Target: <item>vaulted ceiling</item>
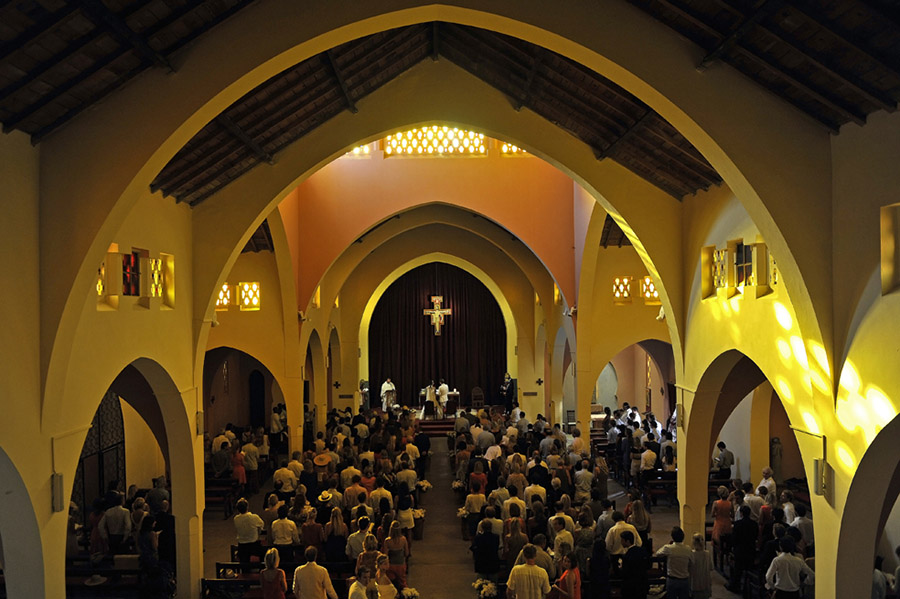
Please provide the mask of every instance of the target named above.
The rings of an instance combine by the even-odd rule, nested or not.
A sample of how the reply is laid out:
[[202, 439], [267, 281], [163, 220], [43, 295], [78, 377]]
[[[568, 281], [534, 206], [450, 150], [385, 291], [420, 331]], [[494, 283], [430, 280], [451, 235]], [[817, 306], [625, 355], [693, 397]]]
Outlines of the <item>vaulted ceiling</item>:
[[[722, 180], [699, 152], [656, 112], [613, 82], [571, 60], [528, 42], [478, 28], [435, 22], [386, 31], [343, 44], [287, 69], [245, 95], [199, 131], [172, 159], [153, 181], [153, 189], [195, 206], [250, 169], [275, 160], [278, 152], [343, 110], [357, 111], [357, 102], [423, 59], [447, 59], [507, 95], [516, 109], [529, 109], [558, 125], [592, 148], [598, 159], [612, 159], [679, 199]], [[895, 110], [900, 92], [900, 13], [888, 0], [629, 0], [702, 48], [701, 70], [719, 61], [726, 62], [834, 132], [846, 122], [862, 123], [873, 110]], [[148, 68], [176, 69], [191, 42], [254, 1], [243, 0], [0, 0], [0, 121], [5, 132], [16, 129], [29, 133], [35, 144]]]

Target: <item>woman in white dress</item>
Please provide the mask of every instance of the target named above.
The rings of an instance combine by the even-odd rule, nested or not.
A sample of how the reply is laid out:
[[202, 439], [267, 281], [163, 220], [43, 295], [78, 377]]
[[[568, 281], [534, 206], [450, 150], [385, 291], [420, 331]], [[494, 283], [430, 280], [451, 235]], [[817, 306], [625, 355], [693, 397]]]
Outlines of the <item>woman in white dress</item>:
[[380, 599], [394, 599], [398, 596], [398, 591], [396, 587], [390, 579], [388, 575], [390, 564], [388, 556], [382, 553], [376, 560], [376, 577], [375, 579]]

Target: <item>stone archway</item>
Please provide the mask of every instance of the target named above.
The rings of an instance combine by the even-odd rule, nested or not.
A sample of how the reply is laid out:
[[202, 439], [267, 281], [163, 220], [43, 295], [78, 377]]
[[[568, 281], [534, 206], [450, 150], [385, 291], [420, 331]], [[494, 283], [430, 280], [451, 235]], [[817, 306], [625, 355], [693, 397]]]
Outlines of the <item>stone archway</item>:
[[873, 561], [877, 548], [876, 543], [895, 504], [900, 496], [900, 463], [896, 449], [898, 436], [900, 432], [900, 416], [895, 416], [891, 422], [880, 431], [861, 459], [851, 483], [844, 507], [837, 548], [837, 561], [834, 569], [836, 577], [835, 595], [839, 597], [860, 596], [866, 597], [871, 595]]
[[[4, 450], [0, 447], [0, 537], [3, 543], [3, 567], [6, 595], [11, 597], [44, 596], [44, 561], [40, 533], [33, 509], [33, 499], [29, 494], [16, 466], [10, 459]], [[54, 508], [68, 511], [68, 503]]]

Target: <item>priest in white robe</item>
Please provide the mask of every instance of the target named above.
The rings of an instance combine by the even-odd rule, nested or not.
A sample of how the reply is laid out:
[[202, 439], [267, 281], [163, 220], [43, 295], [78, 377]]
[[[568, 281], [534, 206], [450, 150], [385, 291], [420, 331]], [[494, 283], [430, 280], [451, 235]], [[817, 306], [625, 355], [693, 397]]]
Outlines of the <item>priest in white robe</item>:
[[381, 393], [382, 407], [385, 412], [389, 411], [396, 401], [396, 387], [392, 382], [390, 377], [388, 377], [381, 387]]

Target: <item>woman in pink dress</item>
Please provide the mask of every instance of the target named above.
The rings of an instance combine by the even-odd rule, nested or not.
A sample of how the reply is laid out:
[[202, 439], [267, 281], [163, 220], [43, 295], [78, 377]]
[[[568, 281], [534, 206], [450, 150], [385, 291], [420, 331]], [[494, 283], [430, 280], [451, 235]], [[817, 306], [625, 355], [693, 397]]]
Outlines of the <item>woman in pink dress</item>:
[[554, 587], [563, 599], [581, 599], [581, 575], [577, 563], [577, 559], [574, 554], [564, 555], [561, 561], [561, 565], [564, 570], [557, 583]]
[[244, 455], [238, 444], [234, 444], [231, 461], [232, 467], [232, 477], [237, 480], [240, 487], [239, 494], [242, 495], [247, 481], [246, 472], [244, 465]]
[[717, 489], [718, 500], [714, 502], [711, 511], [711, 517], [713, 521], [713, 526], [712, 535], [714, 560], [719, 561], [723, 561], [728, 549], [728, 541], [732, 532], [733, 527], [734, 509], [732, 502], [728, 500], [729, 493], [727, 487], [721, 486]]
[[261, 571], [259, 579], [263, 595], [263, 599], [285, 599], [285, 595], [287, 588], [285, 572], [278, 567], [280, 562], [278, 549], [272, 548], [267, 551], [264, 559], [266, 567]]

